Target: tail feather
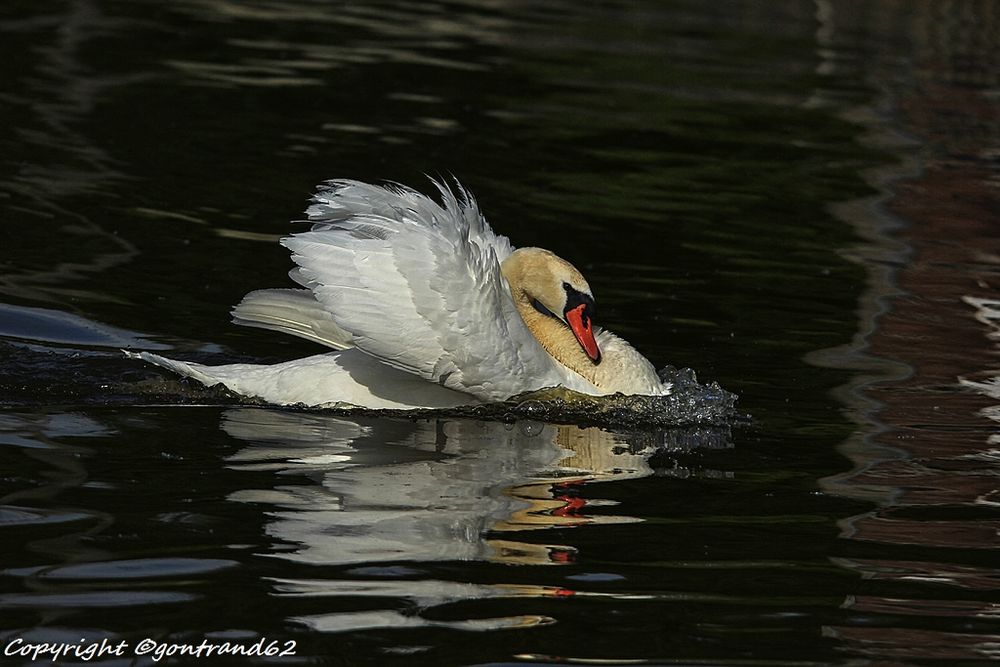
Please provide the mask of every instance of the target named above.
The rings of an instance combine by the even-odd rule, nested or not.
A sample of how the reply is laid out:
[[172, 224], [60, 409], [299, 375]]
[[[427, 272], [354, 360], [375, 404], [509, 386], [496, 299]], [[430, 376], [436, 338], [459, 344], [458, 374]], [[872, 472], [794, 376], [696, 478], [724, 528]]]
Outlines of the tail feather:
[[266, 329], [294, 335], [339, 350], [353, 347], [352, 336], [337, 325], [330, 315], [307, 289], [265, 289], [249, 293], [233, 308], [231, 315], [235, 324]]
[[192, 378], [209, 387], [219, 384], [225, 384], [224, 380], [204, 372], [210, 368], [199, 364], [170, 359], [159, 355], [147, 352], [135, 352], [128, 350], [122, 350], [127, 358], [141, 360], [172, 371], [182, 376]]

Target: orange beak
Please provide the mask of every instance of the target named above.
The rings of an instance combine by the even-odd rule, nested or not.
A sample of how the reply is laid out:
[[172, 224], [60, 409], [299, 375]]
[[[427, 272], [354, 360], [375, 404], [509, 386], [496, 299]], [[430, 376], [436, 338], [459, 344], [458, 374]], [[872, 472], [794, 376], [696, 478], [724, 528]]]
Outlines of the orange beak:
[[575, 337], [587, 355], [595, 364], [600, 362], [601, 358], [601, 354], [592, 330], [592, 325], [590, 317], [586, 313], [587, 304], [581, 304], [570, 309], [566, 310], [564, 314], [569, 325]]

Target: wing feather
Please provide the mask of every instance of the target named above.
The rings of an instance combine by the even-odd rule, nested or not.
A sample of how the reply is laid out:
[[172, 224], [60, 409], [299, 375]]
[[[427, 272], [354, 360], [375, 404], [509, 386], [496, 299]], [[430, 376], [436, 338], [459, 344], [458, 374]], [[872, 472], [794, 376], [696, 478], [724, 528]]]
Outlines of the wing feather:
[[[443, 183], [435, 182], [443, 204], [401, 185], [377, 186], [339, 179], [322, 185], [306, 213], [312, 229], [283, 239], [298, 267], [290, 274], [298, 283], [310, 289], [338, 326], [350, 334], [357, 348], [396, 368], [489, 401], [530, 389], [561, 384], [572, 387], [577, 382], [534, 339], [515, 309], [499, 265], [514, 250], [508, 239], [493, 232], [470, 194], [458, 184], [457, 193]], [[579, 377], [582, 391], [587, 382]]]
[[308, 289], [266, 289], [252, 292], [246, 295], [241, 302], [234, 307], [231, 313], [235, 324], [272, 330], [290, 334], [328, 346], [334, 349], [346, 349], [353, 346], [350, 335], [335, 325], [329, 313]]

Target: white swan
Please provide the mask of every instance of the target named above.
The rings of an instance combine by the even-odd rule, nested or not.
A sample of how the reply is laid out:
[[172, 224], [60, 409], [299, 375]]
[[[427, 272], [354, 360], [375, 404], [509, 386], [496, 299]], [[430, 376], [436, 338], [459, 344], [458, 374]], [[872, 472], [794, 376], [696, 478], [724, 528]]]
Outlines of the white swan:
[[593, 326], [594, 300], [588, 283], [572, 265], [547, 250], [535, 248], [514, 249], [507, 238], [493, 233], [470, 193], [456, 183], [457, 194], [438, 182], [442, 205], [412, 189], [396, 185], [377, 186], [349, 180], [334, 180], [321, 185], [306, 213], [312, 228], [282, 239], [297, 266], [289, 274], [303, 289], [270, 289], [251, 292], [232, 311], [234, 323], [290, 333], [338, 350], [274, 365], [239, 364], [212, 366], [173, 360], [147, 352], [129, 354], [209, 385], [222, 384], [234, 392], [277, 404], [336, 405], [397, 409], [439, 408], [502, 400], [527, 391], [559, 386], [587, 394], [668, 394], [671, 386], [660, 381], [652, 364], [623, 340]]

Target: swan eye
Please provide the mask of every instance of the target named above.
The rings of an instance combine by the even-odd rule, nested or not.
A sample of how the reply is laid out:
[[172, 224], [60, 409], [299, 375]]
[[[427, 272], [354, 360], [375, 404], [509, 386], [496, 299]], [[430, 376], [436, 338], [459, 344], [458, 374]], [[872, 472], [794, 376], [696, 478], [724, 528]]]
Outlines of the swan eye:
[[586, 323], [593, 319], [595, 308], [593, 297], [578, 290], [567, 283], [562, 283], [567, 293], [566, 305], [564, 313], [574, 309], [582, 304], [586, 307], [582, 313], [583, 321]]

